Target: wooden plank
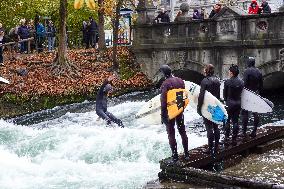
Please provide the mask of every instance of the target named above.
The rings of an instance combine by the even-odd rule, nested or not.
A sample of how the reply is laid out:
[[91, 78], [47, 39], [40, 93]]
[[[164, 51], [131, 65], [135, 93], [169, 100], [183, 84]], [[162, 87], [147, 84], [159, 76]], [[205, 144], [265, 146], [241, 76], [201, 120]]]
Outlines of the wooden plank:
[[261, 154], [269, 151], [272, 150], [283, 147], [283, 139], [276, 139], [278, 140], [274, 140], [261, 145], [257, 146], [255, 150], [256, 153]]
[[224, 147], [219, 153], [217, 153], [215, 157], [212, 157], [204, 152], [206, 151], [207, 147], [207, 145], [197, 148], [193, 149], [189, 151], [190, 155], [190, 159], [188, 162], [184, 161], [182, 156], [179, 157], [181, 157], [179, 162], [175, 164], [171, 164], [169, 163], [171, 159], [172, 158], [167, 158], [163, 160], [160, 161], [160, 166], [162, 170], [167, 169], [167, 168], [172, 166], [173, 167], [179, 168], [186, 167], [191, 167], [200, 168], [205, 167], [209, 164], [219, 161], [234, 154], [236, 154], [240, 153], [249, 149], [255, 148], [255, 147], [264, 143], [284, 136], [284, 128], [283, 126], [279, 126], [275, 127], [267, 126], [267, 127], [259, 129], [255, 138], [252, 138], [248, 140], [244, 140], [243, 138], [238, 138], [238, 145], [234, 146], [229, 145]]
[[264, 189], [279, 188], [283, 189], [284, 187], [283, 185], [279, 185], [272, 183], [267, 183], [255, 180], [249, 179], [240, 178], [231, 176], [228, 176], [199, 169], [191, 168], [182, 168], [178, 173], [174, 172], [175, 170], [171, 168], [170, 167], [167, 171], [163, 171], [159, 173], [159, 178], [164, 179], [168, 179], [176, 181], [181, 182], [196, 184], [214, 187], [229, 187], [236, 186], [244, 188], [260, 189]]

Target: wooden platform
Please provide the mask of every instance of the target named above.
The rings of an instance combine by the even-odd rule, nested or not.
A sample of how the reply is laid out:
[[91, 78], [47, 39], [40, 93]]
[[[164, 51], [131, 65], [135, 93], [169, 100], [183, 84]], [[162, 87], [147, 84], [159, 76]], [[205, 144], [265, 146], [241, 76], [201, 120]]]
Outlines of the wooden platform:
[[[204, 170], [212, 168], [212, 165], [220, 164], [224, 167], [229, 166], [230, 162], [240, 162], [243, 156], [247, 155], [254, 152], [259, 151], [259, 146], [279, 138], [284, 138], [284, 126], [266, 126], [266, 127], [259, 129], [255, 138], [248, 137], [244, 138], [242, 137], [238, 137], [238, 141], [236, 146], [232, 146], [230, 143], [227, 145], [222, 145], [218, 153], [213, 157], [205, 153], [208, 147], [206, 145], [193, 149], [189, 151], [190, 155], [189, 161], [184, 161], [183, 155], [179, 155], [180, 159], [177, 163], [171, 163], [171, 158], [167, 158], [160, 161], [160, 167], [162, 170], [159, 174], [159, 179], [164, 180], [162, 179], [180, 181], [187, 183], [203, 184], [210, 186], [238, 186], [252, 188], [275, 188], [274, 184], [265, 183], [261, 183], [253, 181], [248, 181], [248, 180], [230, 177], [229, 178], [223, 175], [219, 175], [218, 173], [209, 172]], [[276, 141], [274, 145], [269, 145], [275, 148], [275, 144], [278, 144], [283, 145]]]

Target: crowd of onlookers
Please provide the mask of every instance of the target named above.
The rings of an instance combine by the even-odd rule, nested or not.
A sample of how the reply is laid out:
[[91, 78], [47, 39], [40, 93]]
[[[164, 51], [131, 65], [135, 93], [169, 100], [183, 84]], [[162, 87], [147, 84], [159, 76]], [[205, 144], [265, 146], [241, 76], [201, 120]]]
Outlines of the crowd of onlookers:
[[2, 24], [0, 22], [0, 65], [3, 65], [3, 51], [5, 43], [13, 42], [10, 47], [14, 51], [22, 53], [29, 53], [28, 50], [32, 51], [42, 52], [44, 48], [43, 45], [46, 40], [48, 44], [48, 50], [50, 51], [54, 50], [55, 41], [56, 33], [56, 29], [51, 20], [48, 20], [46, 27], [41, 22], [39, 16], [36, 16], [34, 20], [30, 20], [22, 19], [20, 20], [19, 25], [9, 30], [5, 30]]
[[[198, 9], [194, 9], [192, 16], [190, 16], [187, 14], [188, 10], [186, 11], [182, 10], [182, 6], [181, 9], [177, 14], [174, 21], [179, 21], [182, 16], [188, 17], [187, 18], [187, 20], [201, 20], [211, 18], [221, 11], [222, 7], [223, 6], [219, 3], [218, 3], [214, 5], [209, 15], [206, 12], [205, 8], [201, 8], [200, 12]], [[258, 5], [257, 0], [252, 0], [252, 1], [248, 9], [248, 14], [260, 14], [271, 13], [271, 9], [267, 1], [266, 0], [262, 0], [262, 2], [260, 6]], [[158, 15], [155, 19], [155, 22], [158, 23], [165, 23], [170, 22], [170, 19], [169, 12], [167, 11], [163, 8], [162, 7]], [[186, 20], [181, 20], [184, 21]]]
[[[7, 48], [12, 48], [12, 52], [27, 53], [31, 53], [35, 51], [40, 52], [44, 51], [44, 43], [50, 53], [55, 49], [55, 43], [57, 31], [52, 21], [48, 19], [44, 24], [40, 21], [40, 17], [36, 16], [35, 20], [31, 20], [21, 19], [19, 25], [9, 30], [5, 30], [5, 29], [0, 22], [0, 65], [3, 65], [3, 51], [6, 42]], [[87, 48], [91, 47], [96, 48], [99, 36], [98, 35], [98, 26], [94, 19], [91, 16], [88, 21], [83, 21], [82, 29], [83, 37], [83, 42]], [[11, 45], [7, 45], [8, 42], [13, 42]]]

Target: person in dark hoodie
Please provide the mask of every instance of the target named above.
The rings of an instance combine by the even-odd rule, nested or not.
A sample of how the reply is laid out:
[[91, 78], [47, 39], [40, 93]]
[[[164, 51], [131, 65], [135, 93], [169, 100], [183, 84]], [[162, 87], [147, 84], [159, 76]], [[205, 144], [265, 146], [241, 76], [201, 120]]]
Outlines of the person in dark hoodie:
[[155, 19], [157, 23], [169, 23], [170, 22], [170, 18], [168, 14], [166, 13], [164, 8], [161, 8], [161, 10], [157, 17]]
[[[18, 29], [18, 34], [20, 38], [20, 40], [23, 40], [29, 38], [30, 34], [29, 29], [28, 27], [25, 19], [21, 19], [21, 25]], [[21, 42], [21, 53], [27, 53], [28, 47], [28, 43], [26, 40], [25, 42]]]
[[172, 162], [174, 163], [178, 161], [177, 143], [175, 137], [175, 123], [177, 124], [179, 133], [181, 135], [182, 143], [184, 151], [185, 156], [185, 160], [189, 160], [188, 143], [188, 138], [185, 130], [184, 119], [183, 113], [179, 114], [176, 118], [169, 120], [168, 116], [167, 105], [167, 92], [172, 89], [185, 89], [185, 84], [183, 80], [181, 78], [175, 77], [172, 74], [171, 68], [167, 65], [161, 65], [160, 70], [164, 76], [165, 80], [162, 84], [160, 90], [161, 88], [161, 117], [162, 123], [166, 125], [166, 128], [168, 136], [169, 143], [172, 153]]
[[[243, 77], [244, 83], [244, 87], [258, 94], [259, 94], [263, 87], [263, 79], [262, 74], [259, 69], [255, 67], [255, 58], [253, 57], [249, 57], [247, 61], [247, 67], [248, 67], [244, 72]], [[242, 116], [243, 132], [244, 136], [246, 136], [248, 120], [249, 112], [245, 110], [242, 110]], [[254, 118], [254, 126], [253, 130], [250, 134], [251, 137], [255, 137], [256, 135], [257, 128], [259, 125], [259, 118], [258, 113], [254, 112], [253, 114]]]
[[210, 13], [209, 18], [212, 18], [221, 11], [221, 4], [217, 3], [218, 4], [214, 5], [213, 9]]
[[242, 80], [238, 78], [239, 71], [238, 66], [234, 64], [232, 64], [229, 69], [229, 75], [230, 79], [226, 80], [224, 84], [224, 89], [223, 93], [224, 101], [226, 102], [228, 115], [228, 119], [227, 123], [225, 127], [225, 139], [226, 141], [229, 137], [230, 131], [230, 122], [232, 119], [233, 126], [232, 145], [236, 145], [237, 143], [236, 141], [239, 130], [239, 124], [238, 122], [239, 116], [241, 109], [241, 94], [244, 87], [244, 84]]
[[[205, 92], [207, 91], [209, 92], [218, 99], [220, 99], [220, 80], [215, 76], [214, 75], [214, 66], [211, 64], [207, 64], [204, 70], [205, 77], [201, 82], [201, 86], [199, 95], [198, 99], [198, 103], [197, 110], [198, 114], [202, 116], [201, 112], [201, 108], [203, 104]], [[212, 154], [217, 152], [219, 148], [220, 130], [219, 131], [218, 125], [211, 121], [210, 121], [204, 117], [203, 116], [203, 120], [206, 128], [208, 141], [208, 154]], [[214, 152], [213, 149], [213, 145], [214, 147]]]
[[113, 122], [117, 124], [121, 127], [123, 128], [124, 126], [121, 120], [117, 118], [111, 113], [107, 111], [107, 94], [112, 91], [112, 87], [109, 83], [113, 80], [113, 76], [104, 81], [99, 90], [96, 97], [96, 112], [99, 117], [105, 120], [106, 120], [108, 125], [112, 123]]
[[267, 1], [266, 0], [262, 0], [262, 3], [260, 7], [258, 8], [260, 8], [260, 12], [266, 14], [272, 13], [271, 12], [271, 10], [270, 6], [269, 6]]
[[201, 15], [197, 9], [194, 9], [193, 15], [193, 19], [198, 20], [202, 20], [203, 19]]

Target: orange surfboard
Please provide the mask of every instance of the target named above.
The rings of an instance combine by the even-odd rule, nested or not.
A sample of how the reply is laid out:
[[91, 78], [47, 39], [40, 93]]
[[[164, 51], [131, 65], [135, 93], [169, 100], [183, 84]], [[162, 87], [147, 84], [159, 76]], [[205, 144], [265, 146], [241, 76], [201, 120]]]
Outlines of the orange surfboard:
[[188, 94], [188, 90], [184, 89], [172, 89], [167, 92], [167, 104], [168, 116], [170, 120], [175, 118], [176, 117], [181, 113], [182, 113], [188, 104], [189, 102]]

